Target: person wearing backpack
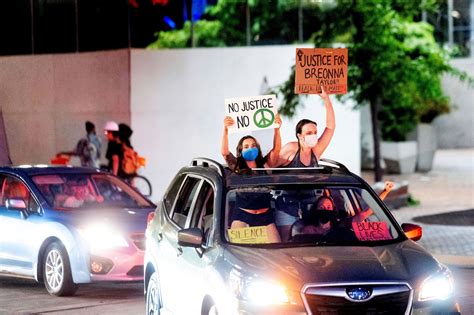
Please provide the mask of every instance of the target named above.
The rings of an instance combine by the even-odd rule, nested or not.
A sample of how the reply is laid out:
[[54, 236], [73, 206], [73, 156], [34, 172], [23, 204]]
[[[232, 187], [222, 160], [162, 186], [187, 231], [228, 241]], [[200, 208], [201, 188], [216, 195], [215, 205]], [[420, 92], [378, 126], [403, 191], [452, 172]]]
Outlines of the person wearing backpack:
[[77, 156], [80, 158], [81, 166], [99, 168], [100, 166], [101, 141], [97, 136], [95, 130], [95, 126], [91, 121], [86, 121], [85, 126], [87, 132], [86, 137], [79, 140], [76, 145], [75, 149], [72, 151], [68, 151], [60, 152], [59, 155], [64, 155]]
[[120, 170], [119, 177], [123, 178], [131, 183], [132, 179], [137, 175], [137, 171], [140, 166], [138, 153], [133, 149], [130, 138], [133, 132], [133, 131], [128, 125], [124, 123], [120, 123], [118, 126], [119, 130], [118, 134], [119, 138], [122, 148], [122, 157]]

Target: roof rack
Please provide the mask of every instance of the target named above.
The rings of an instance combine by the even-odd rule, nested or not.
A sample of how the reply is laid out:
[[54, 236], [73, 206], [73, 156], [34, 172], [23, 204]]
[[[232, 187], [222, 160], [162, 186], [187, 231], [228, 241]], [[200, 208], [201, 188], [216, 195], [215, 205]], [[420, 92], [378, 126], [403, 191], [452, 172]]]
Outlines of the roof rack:
[[[350, 172], [348, 168], [343, 164], [339, 162], [329, 159], [322, 158], [321, 160], [320, 158], [320, 162], [324, 162], [326, 164], [331, 164], [346, 172]], [[332, 165], [327, 165], [330, 166]]]
[[252, 170], [257, 171], [285, 171], [292, 170], [296, 171], [313, 170], [322, 170], [325, 168], [322, 166], [316, 166], [314, 167], [286, 167], [268, 168], [252, 168]]
[[192, 159], [191, 166], [197, 166], [208, 167], [212, 166], [216, 168], [219, 174], [219, 175], [224, 176], [224, 169], [222, 165], [216, 161], [213, 160], [208, 158], [201, 157], [197, 157]]

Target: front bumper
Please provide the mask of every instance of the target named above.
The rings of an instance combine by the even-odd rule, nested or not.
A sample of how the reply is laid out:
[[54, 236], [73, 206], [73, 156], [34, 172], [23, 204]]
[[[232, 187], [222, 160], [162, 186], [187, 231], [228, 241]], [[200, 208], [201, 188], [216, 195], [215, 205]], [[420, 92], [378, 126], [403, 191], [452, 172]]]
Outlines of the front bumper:
[[91, 273], [91, 282], [104, 281], [143, 281], [143, 275], [144, 251], [134, 249], [134, 250], [119, 250], [101, 253], [99, 255], [95, 254], [91, 255], [89, 268]]

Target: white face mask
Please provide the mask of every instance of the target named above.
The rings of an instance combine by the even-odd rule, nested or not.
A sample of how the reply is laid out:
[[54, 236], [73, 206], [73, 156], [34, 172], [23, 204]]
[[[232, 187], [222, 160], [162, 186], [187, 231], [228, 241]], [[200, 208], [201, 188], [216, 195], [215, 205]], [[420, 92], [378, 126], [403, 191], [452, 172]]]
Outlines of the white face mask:
[[318, 141], [318, 138], [316, 134], [312, 135], [308, 135], [304, 136], [304, 143], [307, 147], [311, 148], [315, 147]]

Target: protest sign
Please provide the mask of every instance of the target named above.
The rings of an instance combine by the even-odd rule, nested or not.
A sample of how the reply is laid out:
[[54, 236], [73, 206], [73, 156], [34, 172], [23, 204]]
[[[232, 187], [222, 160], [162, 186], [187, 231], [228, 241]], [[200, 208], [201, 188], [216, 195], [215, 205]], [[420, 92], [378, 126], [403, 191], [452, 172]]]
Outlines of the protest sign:
[[277, 112], [277, 103], [275, 95], [265, 95], [261, 96], [255, 96], [225, 99], [225, 108], [226, 116], [232, 117], [234, 121], [234, 125], [229, 127], [228, 129], [230, 133], [276, 128], [275, 119]]
[[368, 241], [389, 240], [393, 238], [390, 233], [386, 222], [352, 222], [352, 226], [358, 240], [363, 241]]
[[269, 243], [267, 232], [267, 226], [257, 226], [255, 227], [250, 227], [240, 228], [228, 229], [229, 238], [232, 243], [249, 244], [254, 244]]
[[347, 80], [348, 52], [347, 48], [338, 48], [334, 49], [326, 48], [297, 48], [296, 53], [295, 94], [317, 94], [321, 93], [321, 86], [323, 86], [327, 94], [343, 94], [347, 93]]

